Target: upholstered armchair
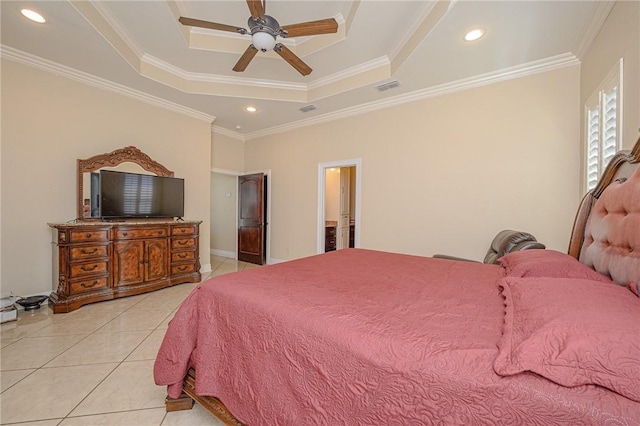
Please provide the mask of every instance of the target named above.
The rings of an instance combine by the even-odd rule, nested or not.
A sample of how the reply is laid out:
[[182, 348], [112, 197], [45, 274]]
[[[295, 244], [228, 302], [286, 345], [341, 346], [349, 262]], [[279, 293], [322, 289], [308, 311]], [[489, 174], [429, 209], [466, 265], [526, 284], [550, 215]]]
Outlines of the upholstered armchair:
[[[546, 249], [545, 245], [537, 241], [535, 237], [529, 233], [511, 230], [503, 230], [495, 236], [484, 258], [483, 263], [490, 264], [498, 264], [498, 259], [503, 256], [511, 252], [515, 251], [533, 249]], [[442, 254], [437, 254], [432, 257], [455, 260], [472, 261], [472, 260], [458, 257]]]

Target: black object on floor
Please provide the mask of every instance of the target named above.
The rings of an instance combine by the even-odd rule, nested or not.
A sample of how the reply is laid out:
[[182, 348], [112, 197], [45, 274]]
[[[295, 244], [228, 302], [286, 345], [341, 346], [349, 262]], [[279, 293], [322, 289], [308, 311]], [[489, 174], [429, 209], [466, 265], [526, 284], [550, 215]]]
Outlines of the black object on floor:
[[24, 307], [25, 311], [30, 311], [35, 310], [40, 308], [40, 304], [48, 298], [47, 296], [30, 296], [32, 297], [23, 298], [16, 301], [16, 303]]

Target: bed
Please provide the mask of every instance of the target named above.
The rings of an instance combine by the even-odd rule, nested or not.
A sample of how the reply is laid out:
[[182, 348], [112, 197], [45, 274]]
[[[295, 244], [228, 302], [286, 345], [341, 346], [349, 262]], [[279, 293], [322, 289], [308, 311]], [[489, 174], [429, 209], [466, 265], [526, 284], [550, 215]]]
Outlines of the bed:
[[432, 258], [360, 249], [347, 249], [216, 277], [199, 284], [181, 305], [169, 326], [153, 367], [156, 384], [167, 386], [167, 411], [191, 408], [194, 400], [228, 425], [449, 424], [589, 424], [640, 425], [640, 167], [640, 139], [633, 150], [616, 154], [595, 189], [586, 194], [578, 210], [567, 254], [551, 250], [529, 250], [510, 253], [497, 265]]

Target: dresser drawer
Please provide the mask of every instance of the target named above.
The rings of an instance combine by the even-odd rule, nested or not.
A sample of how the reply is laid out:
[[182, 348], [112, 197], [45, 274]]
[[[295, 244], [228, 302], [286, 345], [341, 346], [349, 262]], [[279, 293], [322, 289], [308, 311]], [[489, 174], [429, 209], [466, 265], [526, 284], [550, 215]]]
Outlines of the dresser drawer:
[[108, 280], [106, 276], [101, 278], [88, 279], [79, 281], [71, 282], [70, 286], [70, 290], [72, 294], [108, 287]]
[[73, 243], [90, 242], [108, 241], [108, 230], [88, 230], [71, 230], [69, 233], [69, 242]]
[[97, 245], [95, 246], [72, 246], [70, 249], [70, 260], [72, 261], [90, 258], [97, 257], [102, 257], [107, 256], [108, 252], [108, 245]]
[[194, 248], [195, 246], [195, 239], [193, 238], [179, 238], [175, 239], [174, 237], [171, 242], [171, 248], [174, 249], [187, 249]]
[[84, 275], [105, 273], [108, 269], [108, 261], [97, 261], [99, 262], [94, 262], [78, 264], [74, 264], [70, 266], [70, 278], [79, 277]]
[[172, 227], [172, 236], [189, 235], [196, 235], [196, 226], [176, 226]]
[[116, 239], [138, 239], [143, 238], [164, 237], [168, 236], [168, 229], [163, 227], [161, 228], [149, 228], [127, 229], [118, 229], [116, 232]]
[[182, 262], [187, 261], [191, 261], [195, 260], [195, 251], [182, 251], [178, 252], [173, 252], [171, 255], [171, 262], [174, 263]]
[[325, 237], [327, 238], [336, 236], [336, 227], [331, 226], [333, 227], [325, 227]]
[[171, 269], [171, 274], [173, 275], [177, 275], [183, 273], [194, 272], [195, 270], [195, 263], [190, 263], [192, 264], [176, 265], [172, 266]]

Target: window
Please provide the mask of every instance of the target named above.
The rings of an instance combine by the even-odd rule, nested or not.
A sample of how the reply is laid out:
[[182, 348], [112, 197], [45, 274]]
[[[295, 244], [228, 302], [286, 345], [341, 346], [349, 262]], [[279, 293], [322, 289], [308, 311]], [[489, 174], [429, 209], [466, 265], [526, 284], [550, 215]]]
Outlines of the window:
[[622, 128], [622, 81], [623, 59], [618, 63], [588, 100], [585, 106], [585, 146], [586, 150], [585, 173], [586, 190], [588, 191], [594, 188], [608, 163], [620, 147]]

